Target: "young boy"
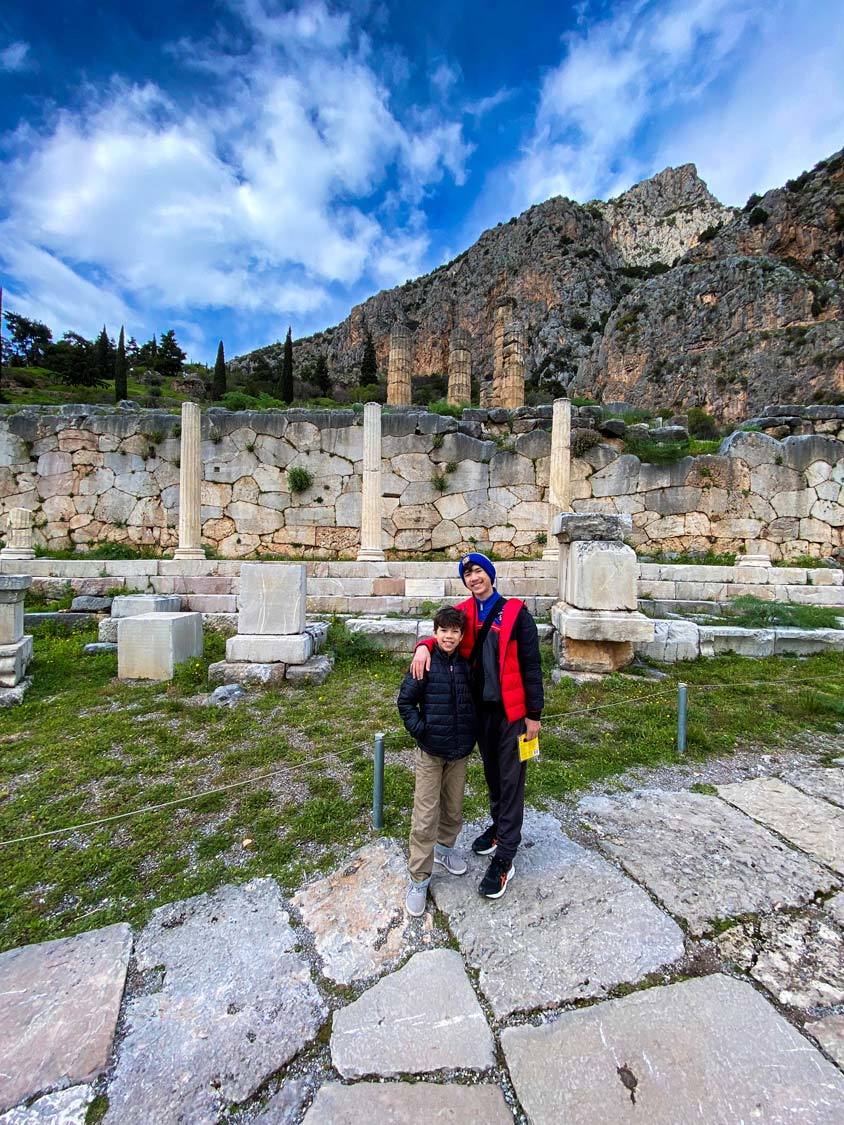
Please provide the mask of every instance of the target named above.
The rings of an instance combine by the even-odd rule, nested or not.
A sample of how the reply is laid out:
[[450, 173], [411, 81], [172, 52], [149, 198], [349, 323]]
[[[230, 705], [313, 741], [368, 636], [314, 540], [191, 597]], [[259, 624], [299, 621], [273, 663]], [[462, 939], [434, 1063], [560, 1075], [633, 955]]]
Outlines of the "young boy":
[[468, 758], [476, 742], [476, 717], [467, 664], [458, 651], [466, 625], [466, 616], [461, 610], [444, 606], [434, 617], [435, 643], [432, 648], [430, 668], [422, 679], [416, 679], [409, 671], [402, 684], [397, 703], [405, 727], [416, 741], [416, 779], [410, 839], [409, 884], [405, 902], [407, 912], [415, 918], [424, 914], [428, 889], [434, 862], [441, 865], [452, 875], [466, 874], [467, 864], [451, 849], [462, 825], [462, 806]]

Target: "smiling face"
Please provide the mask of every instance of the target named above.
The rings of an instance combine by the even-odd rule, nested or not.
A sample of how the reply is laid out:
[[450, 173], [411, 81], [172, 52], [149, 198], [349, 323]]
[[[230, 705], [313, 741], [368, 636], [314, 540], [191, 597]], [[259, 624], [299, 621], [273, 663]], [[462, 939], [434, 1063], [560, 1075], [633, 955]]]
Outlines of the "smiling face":
[[475, 563], [464, 568], [463, 577], [464, 582], [471, 594], [481, 601], [488, 599], [493, 589], [492, 581], [486, 571]]
[[447, 654], [454, 652], [458, 647], [462, 638], [463, 633], [460, 629], [451, 626], [435, 628], [435, 636], [436, 642], [441, 651]]

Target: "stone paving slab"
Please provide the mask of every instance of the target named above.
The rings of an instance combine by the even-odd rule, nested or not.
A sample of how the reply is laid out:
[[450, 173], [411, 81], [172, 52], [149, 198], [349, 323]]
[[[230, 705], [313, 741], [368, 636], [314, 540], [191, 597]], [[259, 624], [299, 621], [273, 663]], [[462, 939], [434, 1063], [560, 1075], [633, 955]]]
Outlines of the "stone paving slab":
[[828, 803], [809, 796], [777, 778], [771, 777], [718, 786], [719, 796], [778, 833], [797, 847], [825, 863], [838, 872], [844, 874], [844, 811], [835, 808]]
[[87, 1108], [95, 1096], [92, 1087], [88, 1085], [78, 1085], [45, 1095], [28, 1105], [19, 1106], [0, 1116], [0, 1125], [86, 1125]]
[[601, 848], [619, 859], [632, 876], [644, 884], [674, 916], [683, 919], [695, 936], [708, 932], [719, 919], [770, 911], [776, 902], [797, 907], [813, 900], [816, 892], [834, 889], [838, 882], [825, 868], [795, 851], [739, 811], [713, 797], [686, 792], [647, 790], [617, 798], [593, 797], [583, 799], [578, 807], [582, 820], [601, 833]]
[[805, 1024], [805, 1030], [814, 1037], [834, 1060], [840, 1068], [844, 1068], [844, 1014], [836, 1014]]
[[108, 1089], [109, 1107], [105, 1120], [111, 1125], [147, 1125], [151, 1122], [215, 1122], [227, 1105], [243, 1101], [314, 1038], [327, 1013], [304, 960], [293, 952], [296, 940], [276, 882], [266, 877], [158, 908], [136, 943], [137, 970], [150, 974], [145, 988], [129, 999], [124, 1016], [126, 1031]]
[[820, 1015], [822, 1009], [844, 1003], [844, 934], [820, 911], [808, 911], [796, 916], [775, 914], [764, 917], [755, 925], [751, 923], [736, 926], [720, 935], [716, 943], [721, 954], [747, 972], [774, 995], [781, 1004]]
[[636, 982], [660, 967], [682, 958], [684, 951], [683, 935], [678, 926], [652, 903], [647, 894], [601, 857], [564, 837], [557, 819], [547, 813], [526, 812], [522, 844], [515, 861], [516, 873], [504, 897], [493, 902], [481, 897], [476, 890], [489, 859], [473, 856], [468, 847], [480, 826], [467, 825], [457, 843], [466, 853], [470, 871], [465, 877], [435, 876], [430, 885], [437, 907], [444, 912], [470, 966], [479, 970], [480, 986], [497, 1017], [585, 997], [601, 997], [618, 984]]
[[844, 770], [837, 768], [809, 767], [788, 771], [783, 776], [783, 780], [812, 796], [822, 798], [844, 809]]
[[117, 924], [58, 940], [25, 946], [0, 954], [0, 1112], [44, 1092], [89, 1082], [105, 1069], [114, 1037], [132, 945], [131, 928], [125, 924]]
[[253, 1125], [293, 1125], [301, 1120], [301, 1111], [309, 1094], [309, 1087], [307, 1082], [301, 1079], [284, 1081], [282, 1086], [266, 1103], [258, 1115], [251, 1120]]
[[647, 990], [565, 1014], [544, 1026], [507, 1028], [500, 1039], [517, 1095], [532, 1125], [595, 1125], [599, 1122], [675, 1125], [692, 1122], [721, 1125], [758, 1121], [773, 1125], [839, 1125], [844, 1104], [844, 1077], [750, 985], [719, 974]]
[[844, 892], [840, 892], [828, 900], [825, 905], [824, 909], [837, 921], [840, 926], [844, 927]]
[[337, 983], [346, 984], [370, 978], [393, 967], [418, 941], [421, 927], [422, 940], [430, 942], [433, 923], [429, 911], [420, 923], [410, 923], [404, 911], [404, 898], [407, 886], [407, 860], [395, 840], [379, 839], [359, 849], [339, 869], [297, 891], [290, 902], [301, 912], [304, 925], [312, 932], [325, 975]]
[[416, 953], [404, 967], [379, 981], [356, 1001], [334, 1015], [331, 1043], [332, 1063], [344, 1078], [372, 1075], [390, 1077], [449, 1069], [484, 1070], [495, 1065], [495, 1049], [492, 1035], [458, 953], [450, 948]]
[[444, 1085], [425, 1083], [386, 1082], [377, 1084], [361, 1083], [350, 1086], [329, 1084], [322, 1087], [304, 1118], [305, 1125], [362, 1125], [365, 1121], [377, 1125], [419, 1125], [433, 1121], [440, 1125], [512, 1125], [513, 1119], [500, 1089], [491, 1085]]

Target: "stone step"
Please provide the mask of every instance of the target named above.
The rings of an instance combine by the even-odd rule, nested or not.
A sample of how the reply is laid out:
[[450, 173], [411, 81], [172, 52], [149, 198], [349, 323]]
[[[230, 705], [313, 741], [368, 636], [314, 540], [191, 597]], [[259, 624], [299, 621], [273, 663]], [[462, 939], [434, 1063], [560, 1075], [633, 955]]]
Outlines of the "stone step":
[[230, 594], [226, 595], [220, 594], [188, 594], [182, 596], [182, 610], [206, 613], [236, 613], [238, 609], [238, 600], [236, 595]]

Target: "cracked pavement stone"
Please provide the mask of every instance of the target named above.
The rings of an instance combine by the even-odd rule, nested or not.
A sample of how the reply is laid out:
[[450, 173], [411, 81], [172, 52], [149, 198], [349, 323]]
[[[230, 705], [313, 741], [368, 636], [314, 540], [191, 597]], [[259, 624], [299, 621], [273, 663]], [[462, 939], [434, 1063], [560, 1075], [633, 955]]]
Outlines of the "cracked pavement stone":
[[686, 792], [647, 790], [617, 798], [589, 797], [578, 803], [579, 819], [599, 832], [601, 848], [619, 860], [674, 916], [684, 920], [694, 935], [706, 933], [719, 919], [771, 911], [776, 903], [797, 907], [813, 900], [815, 894], [835, 888], [838, 882], [825, 868], [786, 845], [747, 816], [717, 798]]
[[142, 973], [157, 970], [161, 987], [131, 996], [125, 1010], [126, 1033], [118, 1051], [116, 1066], [107, 1090], [109, 1106], [105, 1121], [117, 1125], [142, 1125], [167, 1121], [214, 1122], [227, 1106], [244, 1101], [315, 1036], [328, 1012], [314, 985], [308, 964], [293, 952], [296, 940], [276, 881], [264, 877], [158, 908], [136, 943], [137, 969]]
[[131, 928], [126, 924], [116, 924], [67, 938], [20, 947], [0, 954], [0, 1112], [38, 1094], [91, 1081], [105, 1069], [112, 1046], [132, 945]]
[[844, 1014], [834, 1014], [819, 1020], [805, 1024], [805, 1030], [814, 1037], [835, 1061], [839, 1067], [844, 1067]]
[[486, 1125], [512, 1125], [513, 1119], [500, 1088], [488, 1084], [468, 1086], [449, 1084], [387, 1082], [383, 1083], [360, 1083], [349, 1086], [331, 1083], [322, 1087], [304, 1118], [304, 1125], [359, 1125], [363, 1122], [370, 1122], [374, 1125], [419, 1125], [423, 1122], [435, 1122], [439, 1125], [468, 1125], [482, 1122]]
[[28, 1105], [21, 1105], [0, 1116], [0, 1125], [85, 1125], [88, 1106], [93, 1099], [94, 1093], [91, 1085], [79, 1085], [45, 1095]]
[[382, 979], [354, 1002], [334, 1015], [331, 1042], [332, 1063], [344, 1078], [374, 1075], [389, 1077], [410, 1073], [424, 1073], [453, 1068], [481, 1070], [494, 1067], [495, 1058], [493, 1037], [458, 953], [450, 948], [416, 953], [404, 967]]
[[822, 1014], [817, 1010], [844, 1003], [844, 936], [820, 911], [807, 912], [796, 916], [777, 914], [764, 917], [756, 924], [740, 924], [717, 937], [716, 944], [721, 954], [747, 971], [783, 1004], [804, 1011]]
[[[326, 976], [341, 985], [370, 978], [391, 968], [419, 941], [420, 924], [410, 922], [404, 911], [404, 898], [407, 886], [407, 860], [395, 840], [383, 838], [366, 845], [351, 855], [345, 863], [328, 875], [298, 890], [290, 902], [300, 911], [304, 925], [311, 931]], [[431, 913], [427, 911], [421, 923], [422, 941], [430, 942], [433, 923]]]
[[479, 970], [479, 984], [497, 1017], [584, 997], [601, 997], [618, 984], [636, 982], [662, 966], [678, 961], [684, 954], [683, 934], [677, 924], [653, 904], [645, 892], [600, 856], [575, 843], [562, 834], [559, 821], [549, 814], [526, 811], [522, 844], [515, 860], [516, 873], [503, 897], [493, 902], [479, 896], [477, 888], [489, 858], [473, 856], [468, 846], [479, 826], [467, 825], [456, 845], [465, 849], [470, 872], [462, 878], [435, 875], [430, 886], [438, 908], [444, 912], [470, 966]]
[[783, 774], [783, 780], [812, 796], [822, 798], [844, 809], [844, 770], [840, 768], [809, 767], [789, 771]]
[[809, 796], [777, 778], [760, 778], [718, 787], [719, 796], [778, 833], [797, 847], [825, 863], [840, 873], [844, 873], [844, 812], [826, 802]]
[[669, 1125], [697, 1121], [713, 1125], [731, 1125], [758, 1120], [771, 1125], [839, 1125], [844, 1098], [844, 1077], [750, 985], [719, 974], [647, 990], [564, 1014], [540, 1027], [526, 1026], [504, 1029], [500, 1038], [516, 1093], [532, 1125], [594, 1125], [599, 1122]]

